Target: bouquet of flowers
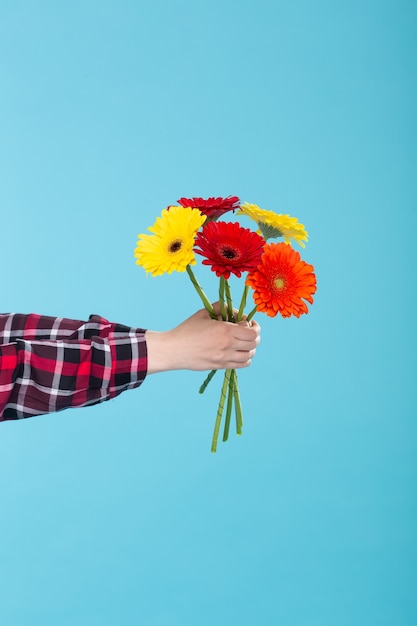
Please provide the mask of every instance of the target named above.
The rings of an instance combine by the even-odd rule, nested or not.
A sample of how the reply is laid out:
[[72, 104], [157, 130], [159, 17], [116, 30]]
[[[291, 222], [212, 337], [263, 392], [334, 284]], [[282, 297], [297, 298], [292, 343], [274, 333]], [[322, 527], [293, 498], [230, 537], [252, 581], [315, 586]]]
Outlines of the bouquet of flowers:
[[[232, 196], [225, 198], [180, 198], [177, 205], [169, 205], [148, 229], [153, 234], [139, 234], [135, 251], [136, 263], [155, 276], [175, 271], [186, 272], [212, 319], [218, 319], [213, 307], [203, 290], [191, 267], [196, 265], [196, 254], [203, 257], [202, 264], [210, 267], [219, 279], [219, 301], [222, 320], [238, 323], [245, 319], [248, 324], [257, 311], [274, 318], [278, 313], [284, 318], [308, 313], [307, 302], [312, 304], [317, 285], [313, 266], [303, 261], [299, 253], [292, 246], [293, 241], [303, 247], [308, 238], [307, 230], [296, 218], [263, 209], [255, 204], [241, 203], [238, 197]], [[220, 429], [224, 414], [223, 442], [228, 439], [231, 417], [234, 408], [237, 435], [242, 433], [243, 422], [237, 375], [236, 370], [225, 370], [215, 422], [211, 451], [216, 452]], [[239, 309], [234, 309], [229, 281], [231, 274], [241, 279], [242, 273], [246, 274]], [[220, 218], [231, 212], [250, 218], [257, 226], [256, 230], [245, 228], [236, 221], [224, 221]], [[253, 292], [254, 308], [244, 315], [249, 289]], [[200, 388], [200, 393], [204, 392], [215, 373], [213, 369]], [[269, 239], [283, 239], [282, 242], [269, 243]]]

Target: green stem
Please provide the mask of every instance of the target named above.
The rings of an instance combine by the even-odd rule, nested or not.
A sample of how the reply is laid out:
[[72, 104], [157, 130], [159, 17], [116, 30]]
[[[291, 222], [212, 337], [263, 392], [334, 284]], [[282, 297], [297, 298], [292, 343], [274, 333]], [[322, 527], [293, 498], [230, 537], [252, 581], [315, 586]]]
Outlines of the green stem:
[[240, 396], [238, 386], [238, 380], [237, 373], [235, 373], [233, 391], [234, 391], [235, 409], [236, 427], [236, 431], [237, 435], [241, 435], [242, 433], [243, 422], [242, 409], [240, 400]]
[[246, 319], [247, 322], [249, 322], [253, 317], [256, 313], [257, 311], [257, 307], [255, 306], [248, 315]]
[[200, 394], [203, 394], [206, 388], [217, 371], [218, 370], [211, 370], [211, 371], [207, 376], [200, 388], [199, 391]]
[[215, 453], [216, 452], [219, 433], [226, 397], [227, 390], [229, 382], [229, 375], [230, 370], [226, 370], [224, 377], [224, 380], [221, 392], [218, 408], [215, 424], [212, 441], [211, 452]]
[[230, 378], [229, 379], [228, 394], [226, 411], [225, 426], [224, 424], [223, 442], [227, 441], [228, 437], [231, 417], [232, 407], [234, 396], [234, 384], [235, 370], [231, 370]]
[[228, 317], [229, 321], [234, 322], [235, 322], [233, 310], [233, 306], [231, 292], [229, 283], [227, 279], [225, 279], [225, 287], [227, 303], [228, 313]]
[[243, 292], [238, 314], [237, 322], [240, 322], [242, 319], [244, 311], [246, 304], [249, 287], [248, 285], [245, 285]]
[[223, 320], [227, 320], [226, 316], [225, 297], [225, 280], [223, 276], [220, 277], [219, 286], [219, 299], [221, 315]]
[[217, 319], [217, 316], [212, 305], [201, 287], [190, 266], [191, 265], [186, 265], [186, 269], [191, 281], [194, 286], [204, 305], [206, 309], [210, 315], [213, 319]]

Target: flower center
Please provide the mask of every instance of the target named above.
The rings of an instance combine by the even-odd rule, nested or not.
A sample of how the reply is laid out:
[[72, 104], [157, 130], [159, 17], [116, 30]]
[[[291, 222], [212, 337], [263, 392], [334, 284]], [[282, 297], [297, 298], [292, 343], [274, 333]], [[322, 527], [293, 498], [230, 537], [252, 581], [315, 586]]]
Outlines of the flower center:
[[228, 246], [224, 246], [221, 250], [221, 253], [224, 258], [231, 260], [235, 259], [238, 255], [238, 253], [236, 249]]
[[274, 280], [274, 284], [277, 289], [280, 290], [284, 288], [285, 282], [283, 278], [279, 277]]
[[169, 246], [169, 252], [173, 254], [177, 252], [181, 249], [182, 245], [182, 241], [178, 239], [178, 240], [173, 241]]

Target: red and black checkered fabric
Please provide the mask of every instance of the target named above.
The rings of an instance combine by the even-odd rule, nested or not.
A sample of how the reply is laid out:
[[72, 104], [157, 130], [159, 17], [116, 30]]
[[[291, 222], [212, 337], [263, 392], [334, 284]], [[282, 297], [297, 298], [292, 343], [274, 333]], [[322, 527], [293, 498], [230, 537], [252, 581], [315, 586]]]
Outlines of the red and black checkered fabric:
[[30, 314], [0, 314], [0, 421], [24, 418], [74, 407], [88, 406], [113, 398], [125, 390], [137, 387], [143, 382], [147, 371], [147, 348], [143, 329], [135, 329], [119, 324], [111, 323], [99, 316], [93, 315], [86, 321], [81, 321]]

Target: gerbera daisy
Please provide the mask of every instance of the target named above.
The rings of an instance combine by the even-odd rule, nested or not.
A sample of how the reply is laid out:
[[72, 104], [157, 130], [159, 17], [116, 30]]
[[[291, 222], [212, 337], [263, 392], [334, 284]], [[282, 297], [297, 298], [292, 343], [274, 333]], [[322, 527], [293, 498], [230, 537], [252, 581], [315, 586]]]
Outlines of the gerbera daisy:
[[175, 271], [184, 272], [188, 264], [196, 264], [193, 248], [196, 233], [207, 218], [196, 209], [179, 207], [171, 207], [171, 210], [164, 209], [153, 226], [148, 228], [153, 234], [140, 234], [134, 255], [137, 259], [136, 264], [140, 265], [154, 276]]
[[308, 241], [308, 234], [304, 226], [298, 222], [297, 218], [282, 214], [276, 214], [275, 212], [265, 210], [254, 204], [244, 203], [240, 208], [238, 214], [242, 214], [246, 215], [257, 223], [260, 231], [265, 239], [283, 237], [286, 244], [288, 244], [294, 239], [300, 246], [305, 247], [304, 241]]
[[202, 230], [197, 234], [195, 252], [205, 257], [202, 263], [206, 265], [211, 265], [211, 269], [220, 277], [229, 278], [231, 272], [239, 278], [242, 272], [254, 270], [259, 263], [265, 242], [261, 236], [249, 229], [243, 228], [236, 222], [218, 222], [210, 221], [205, 224]]
[[225, 198], [219, 197], [218, 198], [212, 197], [205, 199], [199, 197], [189, 198], [179, 198], [178, 203], [183, 207], [189, 207], [198, 208], [202, 214], [206, 215], [208, 220], [215, 220], [225, 213], [232, 210], [238, 209], [240, 205], [240, 201], [238, 197], [234, 196], [230, 196]]
[[261, 261], [256, 270], [250, 273], [245, 283], [254, 289], [253, 297], [258, 311], [264, 312], [271, 317], [275, 317], [279, 312], [284, 318], [293, 315], [299, 318], [301, 314], [308, 313], [308, 309], [304, 300], [312, 304], [313, 300], [312, 294], [316, 292], [316, 279], [313, 266], [304, 262], [297, 251], [284, 243], [274, 243], [265, 245]]

